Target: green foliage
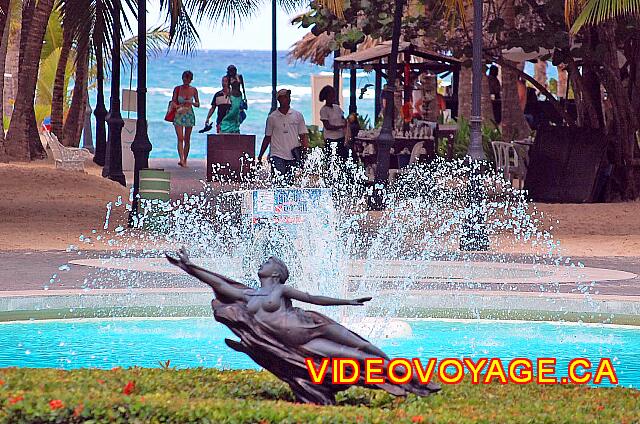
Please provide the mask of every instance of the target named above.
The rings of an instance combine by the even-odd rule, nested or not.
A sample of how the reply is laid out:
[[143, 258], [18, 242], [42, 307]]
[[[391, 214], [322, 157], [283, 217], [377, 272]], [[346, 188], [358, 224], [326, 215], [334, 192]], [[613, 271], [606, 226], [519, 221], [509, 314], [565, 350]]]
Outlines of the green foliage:
[[323, 147], [325, 143], [323, 133], [318, 126], [314, 125], [310, 125], [306, 127], [308, 128], [308, 132], [309, 144], [310, 148]]
[[371, 120], [368, 115], [364, 115], [357, 114], [358, 121], [359, 123], [360, 129], [364, 130], [368, 130], [372, 129]]
[[[453, 155], [455, 159], [463, 158], [467, 154], [469, 147], [471, 135], [471, 127], [469, 121], [463, 117], [459, 117], [456, 122], [458, 127], [453, 147]], [[482, 141], [485, 157], [489, 162], [494, 162], [494, 159], [491, 145], [491, 141], [501, 140], [501, 133], [499, 128], [493, 123], [490, 124], [484, 123], [481, 130], [482, 134]], [[447, 153], [447, 139], [438, 139], [437, 151], [438, 155], [446, 157]]]
[[140, 368], [104, 370], [86, 369], [67, 371], [52, 369], [30, 369], [10, 368], [0, 370], [0, 423], [170, 423], [408, 423], [489, 423], [550, 422], [557, 423], [636, 422], [640, 421], [639, 392], [631, 389], [613, 388], [594, 389], [583, 386], [545, 386], [508, 384], [472, 385], [468, 380], [458, 385], [445, 385], [439, 394], [424, 398], [411, 395], [406, 398], [396, 398], [384, 392], [358, 388], [353, 388], [337, 396], [338, 406], [328, 407], [292, 403], [293, 395], [286, 385], [267, 372], [247, 371], [220, 371], [212, 369], [144, 369]]
[[558, 81], [554, 78], [550, 78], [549, 82], [549, 86], [548, 88], [551, 93], [557, 96], [559, 94], [558, 91]]

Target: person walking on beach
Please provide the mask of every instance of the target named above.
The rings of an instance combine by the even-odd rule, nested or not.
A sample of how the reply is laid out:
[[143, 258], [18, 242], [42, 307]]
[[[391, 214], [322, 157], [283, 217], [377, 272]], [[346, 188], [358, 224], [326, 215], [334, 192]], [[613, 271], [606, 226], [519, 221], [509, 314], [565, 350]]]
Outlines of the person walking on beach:
[[240, 133], [240, 113], [242, 109], [243, 100], [239, 81], [235, 80], [231, 83], [230, 106], [220, 124], [220, 133]]
[[178, 164], [183, 167], [187, 167], [187, 160], [190, 148], [190, 141], [191, 133], [195, 124], [195, 115], [192, 106], [199, 107], [200, 105], [197, 89], [190, 85], [193, 79], [193, 73], [188, 70], [183, 72], [182, 77], [183, 84], [174, 88], [172, 101], [176, 110], [175, 118], [173, 122], [177, 136], [178, 143], [177, 148], [180, 160]]
[[282, 181], [286, 184], [291, 184], [293, 179], [293, 170], [297, 163], [297, 154], [303, 148], [307, 149], [309, 145], [308, 140], [308, 131], [302, 114], [290, 107], [291, 99], [291, 91], [287, 89], [282, 89], [277, 92], [277, 99], [279, 103], [279, 108], [272, 112], [267, 118], [265, 134], [258, 158], [260, 163], [267, 149], [271, 145], [269, 157], [273, 170], [273, 177], [275, 181]]
[[345, 161], [349, 158], [349, 149], [346, 145], [345, 140], [345, 133], [347, 122], [344, 116], [344, 112], [336, 102], [336, 94], [333, 86], [327, 85], [319, 92], [319, 101], [325, 101], [325, 105], [320, 110], [320, 118], [323, 125], [325, 142], [324, 153], [327, 161], [334, 155], [336, 155]]
[[216, 109], [218, 110], [216, 120], [216, 132], [219, 133], [221, 132], [220, 125], [225, 116], [228, 112], [231, 107], [231, 101], [230, 96], [224, 94], [224, 90], [219, 90], [221, 91], [216, 92], [211, 103], [211, 107], [208, 113], [205, 123], [205, 130], [201, 130], [201, 132], [205, 132], [210, 130], [210, 119]]

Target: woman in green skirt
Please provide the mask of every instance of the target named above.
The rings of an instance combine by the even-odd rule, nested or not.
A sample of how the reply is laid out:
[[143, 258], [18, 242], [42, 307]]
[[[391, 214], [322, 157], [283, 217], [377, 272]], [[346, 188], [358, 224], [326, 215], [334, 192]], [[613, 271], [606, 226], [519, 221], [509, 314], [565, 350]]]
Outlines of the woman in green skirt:
[[191, 133], [195, 124], [195, 115], [192, 106], [199, 107], [200, 105], [197, 89], [190, 85], [193, 79], [193, 72], [186, 70], [182, 75], [183, 84], [174, 88], [172, 101], [176, 110], [175, 118], [173, 122], [177, 136], [178, 142], [177, 148], [180, 160], [178, 164], [183, 167], [187, 167], [187, 159], [190, 148], [190, 141]]

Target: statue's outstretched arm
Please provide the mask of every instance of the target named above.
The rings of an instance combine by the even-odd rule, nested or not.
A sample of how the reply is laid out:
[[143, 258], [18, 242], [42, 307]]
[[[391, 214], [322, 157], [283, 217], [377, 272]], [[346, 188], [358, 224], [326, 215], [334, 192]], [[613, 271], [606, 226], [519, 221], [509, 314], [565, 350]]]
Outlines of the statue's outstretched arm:
[[243, 300], [245, 291], [228, 283], [227, 278], [221, 275], [205, 269], [191, 262], [186, 249], [182, 248], [178, 253], [178, 258], [174, 257], [168, 254], [166, 256], [170, 263], [177, 266], [210, 286], [214, 291], [217, 297], [226, 299], [230, 301]]
[[307, 303], [323, 306], [338, 306], [342, 305], [363, 306], [365, 302], [371, 300], [371, 297], [365, 297], [351, 300], [349, 299], [341, 299], [323, 296], [317, 296], [301, 291], [289, 286], [285, 286], [285, 290], [284, 295], [292, 299]]

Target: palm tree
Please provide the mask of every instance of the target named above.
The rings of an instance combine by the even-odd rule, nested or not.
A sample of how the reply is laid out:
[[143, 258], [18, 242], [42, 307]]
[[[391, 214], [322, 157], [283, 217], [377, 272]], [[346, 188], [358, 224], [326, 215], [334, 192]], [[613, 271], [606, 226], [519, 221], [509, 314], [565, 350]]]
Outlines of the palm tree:
[[565, 18], [567, 25], [571, 27], [571, 32], [575, 34], [585, 25], [594, 25], [605, 21], [627, 16], [640, 16], [640, 0], [565, 0]]
[[43, 146], [40, 142], [35, 120], [34, 98], [38, 74], [38, 69], [45, 31], [55, 0], [39, 0], [36, 5], [36, 0], [26, 0], [23, 5], [23, 12], [20, 47], [20, 57], [19, 62], [20, 72], [14, 110], [12, 116], [12, 123], [7, 134], [6, 150], [9, 157], [13, 159], [27, 161], [38, 158], [42, 158], [46, 156]]
[[[0, 0], [0, 71], [2, 75], [4, 75], [9, 32], [10, 30], [10, 0]], [[4, 77], [0, 79], [0, 162], [3, 162], [7, 160], [6, 155], [5, 143], [4, 124], [3, 120], [4, 112], [4, 102], [2, 94], [4, 90]]]
[[[502, 119], [501, 123], [503, 140], [508, 141], [521, 139], [529, 135], [530, 130], [524, 116], [519, 100], [517, 86], [518, 75], [516, 62], [511, 66], [502, 66], [502, 73], [501, 101], [502, 115]], [[516, 28], [516, 17], [514, 0], [505, 0], [503, 4], [502, 16], [505, 24], [505, 33]]]

